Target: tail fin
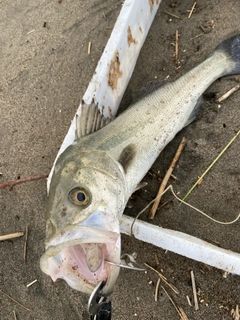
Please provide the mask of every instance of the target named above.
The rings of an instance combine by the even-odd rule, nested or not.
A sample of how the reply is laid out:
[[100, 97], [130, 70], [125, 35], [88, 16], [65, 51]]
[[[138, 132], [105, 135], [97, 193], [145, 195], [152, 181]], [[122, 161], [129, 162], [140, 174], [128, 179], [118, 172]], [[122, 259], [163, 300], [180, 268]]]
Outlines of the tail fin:
[[229, 60], [230, 58], [234, 64], [235, 64], [230, 72], [226, 73], [229, 75], [234, 74], [239, 74], [240, 72], [240, 34], [238, 34], [224, 41], [217, 46], [215, 50], [217, 51], [221, 50], [222, 51], [229, 56]]

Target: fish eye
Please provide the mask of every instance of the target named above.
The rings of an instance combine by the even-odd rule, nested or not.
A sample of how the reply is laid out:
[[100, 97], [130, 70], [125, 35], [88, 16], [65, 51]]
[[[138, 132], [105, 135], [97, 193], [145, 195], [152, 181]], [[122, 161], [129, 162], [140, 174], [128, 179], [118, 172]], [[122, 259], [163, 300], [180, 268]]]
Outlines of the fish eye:
[[74, 204], [80, 206], [86, 206], [88, 204], [90, 199], [89, 194], [84, 188], [77, 187], [77, 188], [72, 189], [69, 193], [69, 200]]

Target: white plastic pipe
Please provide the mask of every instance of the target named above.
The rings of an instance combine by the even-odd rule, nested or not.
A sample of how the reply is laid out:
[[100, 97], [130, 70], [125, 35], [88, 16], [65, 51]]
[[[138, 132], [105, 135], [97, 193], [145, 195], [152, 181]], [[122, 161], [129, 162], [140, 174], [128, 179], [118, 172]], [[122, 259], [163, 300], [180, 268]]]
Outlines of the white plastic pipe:
[[[109, 118], [116, 115], [120, 103], [133, 71], [142, 46], [144, 42], [161, 1], [161, 0], [152, 1], [146, 0], [125, 0], [122, 8], [110, 37], [103, 53], [99, 61], [93, 76], [85, 93], [82, 100], [89, 105], [94, 101], [95, 103], [103, 113], [105, 117]], [[57, 155], [47, 181], [47, 188], [48, 192], [55, 164], [60, 154], [70, 145], [74, 142], [76, 127], [76, 119], [81, 113], [81, 103], [72, 122], [68, 132], [63, 142]]]
[[195, 260], [234, 274], [240, 275], [240, 254], [220, 248], [197, 238], [177, 231], [166, 229], [138, 220], [134, 222], [134, 218], [124, 215], [123, 215], [120, 226], [121, 233], [131, 235], [131, 227], [133, 223], [132, 233], [134, 237], [140, 240], [154, 245], [163, 249], [168, 250]]

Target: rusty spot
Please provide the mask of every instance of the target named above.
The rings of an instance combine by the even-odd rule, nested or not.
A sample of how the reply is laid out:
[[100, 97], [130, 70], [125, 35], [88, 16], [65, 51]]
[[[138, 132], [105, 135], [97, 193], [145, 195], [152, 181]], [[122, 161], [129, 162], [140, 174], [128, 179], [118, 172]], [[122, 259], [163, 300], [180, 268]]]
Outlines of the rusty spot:
[[149, 0], [150, 10], [152, 12], [154, 4], [155, 1], [157, 5], [159, 2], [159, 0]]
[[137, 44], [137, 40], [136, 39], [132, 37], [131, 29], [129, 25], [128, 27], [127, 32], [127, 40], [129, 48], [131, 44], [132, 43]]
[[120, 70], [120, 66], [119, 53], [117, 49], [114, 55], [114, 56], [111, 61], [108, 76], [108, 84], [112, 89], [112, 90], [116, 89], [118, 80], [122, 75], [122, 71]]
[[75, 272], [78, 268], [78, 265], [74, 265], [76, 266], [72, 266], [72, 268]]
[[109, 105], [108, 107], [110, 118], [113, 116], [111, 107]]

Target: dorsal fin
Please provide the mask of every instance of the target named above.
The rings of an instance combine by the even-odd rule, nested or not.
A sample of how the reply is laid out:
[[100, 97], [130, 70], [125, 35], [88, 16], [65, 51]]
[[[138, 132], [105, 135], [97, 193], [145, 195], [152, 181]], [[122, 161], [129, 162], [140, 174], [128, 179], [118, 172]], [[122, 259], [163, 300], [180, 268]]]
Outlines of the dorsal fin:
[[88, 135], [100, 129], [109, 123], [113, 118], [108, 118], [104, 117], [102, 113], [100, 111], [97, 104], [94, 103], [94, 101], [89, 105], [82, 101], [81, 108], [81, 114], [78, 116], [76, 116], [76, 140], [80, 138], [81, 137]]

